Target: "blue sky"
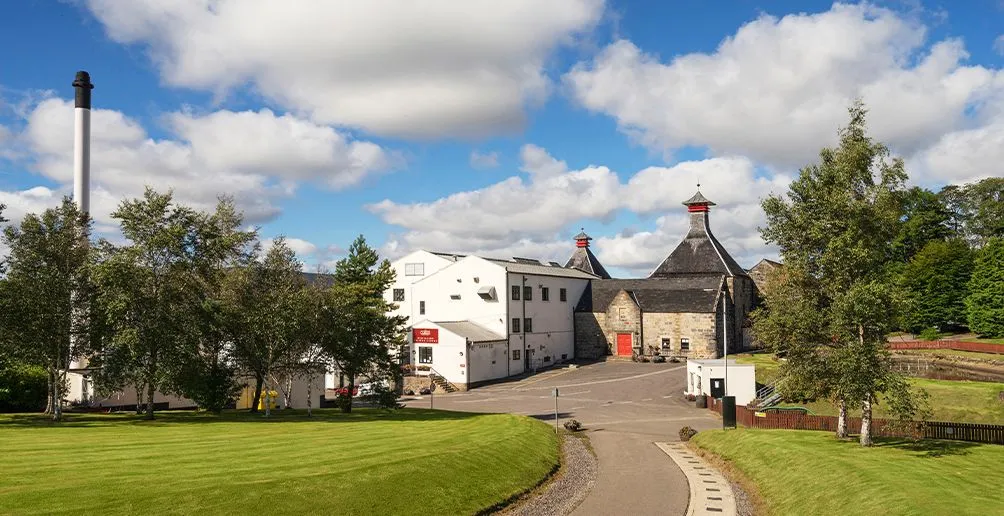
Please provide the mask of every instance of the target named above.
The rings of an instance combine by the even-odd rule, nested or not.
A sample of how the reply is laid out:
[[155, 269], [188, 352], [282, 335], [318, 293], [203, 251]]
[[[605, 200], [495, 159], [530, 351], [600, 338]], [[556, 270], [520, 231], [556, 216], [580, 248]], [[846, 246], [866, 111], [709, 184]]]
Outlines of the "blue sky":
[[51, 206], [71, 190], [72, 76], [77, 69], [90, 71], [94, 84], [93, 212], [100, 231], [114, 238], [113, 206], [149, 186], [175, 189], [179, 201], [206, 208], [218, 194], [232, 194], [265, 238], [288, 235], [307, 264], [328, 263], [360, 232], [391, 258], [416, 248], [564, 260], [574, 248], [570, 237], [585, 227], [602, 262], [619, 275], [646, 274], [686, 233], [682, 205], [701, 181], [704, 194], [717, 202], [711, 226], [733, 255], [746, 267], [776, 252], [758, 238], [759, 198], [783, 190], [793, 173], [833, 141], [851, 98], [862, 96], [871, 110], [872, 132], [907, 160], [912, 182], [933, 188], [999, 174], [1004, 144], [1004, 5], [997, 0], [933, 3], [906, 1], [848, 4], [808, 1], [756, 1], [686, 2], [571, 0], [412, 4], [373, 0], [343, 10], [331, 2], [198, 1], [163, 4], [153, 0], [28, 1], [8, 5], [0, 29], [0, 43], [7, 51], [0, 66], [0, 200], [13, 218]]

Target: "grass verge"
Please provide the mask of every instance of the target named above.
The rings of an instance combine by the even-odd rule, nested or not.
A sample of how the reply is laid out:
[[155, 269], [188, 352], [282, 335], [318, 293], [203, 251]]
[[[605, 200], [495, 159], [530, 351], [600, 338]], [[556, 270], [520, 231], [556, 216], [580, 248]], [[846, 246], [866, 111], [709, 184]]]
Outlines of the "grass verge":
[[413, 514], [418, 506], [426, 514], [473, 514], [518, 496], [546, 478], [559, 464], [559, 445], [553, 429], [541, 421], [507, 414], [474, 414], [408, 409], [399, 411], [359, 410], [347, 416], [333, 411], [316, 411], [313, 419], [298, 411], [278, 411], [269, 419], [245, 413], [227, 413], [220, 417], [190, 413], [163, 413], [151, 423], [126, 415], [72, 415], [56, 426], [35, 415], [0, 415], [0, 440], [5, 444], [0, 466], [6, 480], [0, 490], [0, 513], [43, 514], [205, 513], [210, 514]]
[[[1004, 424], [1004, 404], [998, 398], [1000, 392], [1004, 391], [1004, 383], [942, 380], [919, 378], [908, 378], [909, 383], [917, 388], [922, 388], [929, 393], [932, 412], [931, 420], [942, 421], [996, 424]], [[756, 364], [757, 382], [768, 383], [777, 377], [778, 362], [769, 354], [737, 355], [737, 362]], [[804, 406], [817, 415], [837, 415], [837, 408], [830, 401], [823, 400], [807, 404], [781, 404], [781, 406]], [[875, 417], [882, 418], [894, 417], [888, 412], [888, 408], [880, 399], [875, 408]], [[849, 412], [851, 416], [858, 417], [861, 410], [853, 408]]]
[[1004, 447], [952, 441], [913, 441], [882, 439], [871, 449], [861, 448], [856, 442], [836, 440], [831, 433], [789, 430], [736, 429], [727, 431], [717, 430], [701, 432], [691, 440], [695, 445], [718, 456], [739, 470], [756, 488], [768, 514], [869, 514], [902, 515], [931, 514], [978, 515], [999, 513], [1001, 507], [1000, 486], [1004, 481]]

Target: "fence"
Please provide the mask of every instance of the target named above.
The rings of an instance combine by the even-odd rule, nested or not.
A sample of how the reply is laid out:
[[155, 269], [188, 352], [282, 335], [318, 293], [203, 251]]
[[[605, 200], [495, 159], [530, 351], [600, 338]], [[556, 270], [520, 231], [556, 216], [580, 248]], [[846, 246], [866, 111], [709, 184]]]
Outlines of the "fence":
[[988, 353], [997, 353], [1004, 354], [1004, 345], [992, 343], [950, 340], [939, 340], [935, 341], [912, 341], [888, 342], [888, 349], [895, 350], [924, 349], [951, 349], [961, 351], [966, 351]]
[[[872, 419], [872, 435], [883, 437], [921, 438], [958, 440], [994, 444], [1004, 444], [1004, 425], [975, 424], [969, 423], [901, 421], [880, 419]], [[741, 406], [736, 406], [736, 422], [748, 428], [774, 429], [813, 430], [835, 432], [837, 427], [837, 416], [810, 415], [788, 412], [760, 412]], [[852, 434], [860, 432], [861, 418], [848, 418], [848, 432]], [[708, 408], [721, 415], [721, 402], [715, 399], [708, 399]]]

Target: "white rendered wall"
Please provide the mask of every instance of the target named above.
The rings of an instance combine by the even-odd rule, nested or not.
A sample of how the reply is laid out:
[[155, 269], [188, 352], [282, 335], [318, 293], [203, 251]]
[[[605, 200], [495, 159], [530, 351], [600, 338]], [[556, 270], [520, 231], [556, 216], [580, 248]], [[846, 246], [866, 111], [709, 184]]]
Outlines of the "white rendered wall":
[[[531, 365], [546, 366], [574, 359], [574, 309], [587, 285], [589, 280], [562, 277], [509, 273], [505, 295], [509, 306], [509, 320], [508, 327], [511, 331], [512, 318], [521, 318], [520, 331], [524, 331], [523, 319], [528, 318], [532, 319], [532, 332], [526, 334], [526, 349], [530, 351]], [[512, 349], [523, 349], [523, 334], [513, 334], [511, 340]], [[532, 299], [523, 303], [523, 277], [527, 278], [524, 285], [532, 288]], [[520, 300], [512, 300], [511, 286], [521, 286]], [[549, 301], [542, 301], [542, 287], [547, 287], [549, 291]], [[566, 301], [562, 302], [560, 296], [560, 288], [566, 288]]]
[[[412, 353], [412, 362], [414, 366], [419, 367], [424, 365], [429, 366], [448, 381], [458, 385], [468, 383], [467, 374], [467, 361], [466, 338], [456, 335], [429, 321], [420, 321], [413, 326], [418, 329], [438, 329], [438, 343], [413, 343], [411, 331], [408, 336]], [[420, 352], [421, 347], [428, 347], [432, 349], [432, 364], [424, 364], [419, 362]], [[421, 375], [428, 374], [427, 372], [417, 372]]]
[[[425, 319], [432, 321], [470, 321], [495, 332], [502, 336], [506, 336], [506, 305], [505, 301], [506, 279], [504, 268], [478, 257], [468, 256], [411, 285], [414, 310], [413, 320], [418, 321]], [[478, 290], [483, 287], [495, 287], [497, 297], [493, 300], [485, 300], [478, 295]], [[426, 311], [424, 315], [418, 313], [421, 300], [425, 302]], [[459, 296], [458, 300], [450, 296]]]
[[756, 397], [755, 366], [750, 364], [734, 364], [730, 361], [727, 368], [728, 372], [726, 377], [725, 368], [722, 360], [708, 361], [694, 360], [687, 363], [686, 393], [696, 395], [700, 394], [711, 395], [711, 378], [726, 378], [726, 395], [735, 396], [737, 405], [746, 405]]
[[[453, 260], [420, 249], [390, 263], [396, 274], [394, 283], [384, 294], [384, 300], [397, 304], [398, 308], [391, 312], [391, 316], [404, 316], [409, 318], [405, 325], [408, 326], [427, 317], [418, 315], [418, 304], [411, 291], [413, 284], [434, 274], [438, 271], [454, 263]], [[406, 275], [407, 270], [406, 264], [423, 263], [424, 275]], [[406, 299], [402, 302], [393, 300], [393, 289], [404, 289]]]
[[506, 362], [507, 358], [506, 341], [478, 343], [471, 344], [469, 349], [468, 376], [471, 383], [503, 378], [507, 376]]

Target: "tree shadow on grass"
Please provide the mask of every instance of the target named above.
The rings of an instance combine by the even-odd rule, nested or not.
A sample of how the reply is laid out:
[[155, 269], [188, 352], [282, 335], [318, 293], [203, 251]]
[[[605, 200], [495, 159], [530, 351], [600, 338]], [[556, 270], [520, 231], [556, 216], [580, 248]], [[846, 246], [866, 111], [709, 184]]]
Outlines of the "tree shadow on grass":
[[164, 411], [155, 413], [155, 420], [146, 420], [143, 415], [128, 413], [99, 414], [91, 413], [65, 413], [62, 422], [53, 422], [47, 414], [18, 414], [0, 415], [0, 429], [17, 427], [62, 428], [102, 427], [118, 425], [155, 426], [225, 423], [236, 424], [311, 423], [354, 423], [374, 421], [423, 422], [461, 420], [487, 416], [485, 414], [409, 408], [396, 410], [372, 409], [354, 409], [352, 413], [344, 414], [337, 409], [314, 409], [312, 417], [308, 417], [305, 410], [274, 410], [268, 418], [262, 412], [254, 413], [244, 410], [237, 411], [229, 410], [220, 415], [191, 411]]
[[926, 439], [918, 440], [883, 438], [875, 441], [875, 446], [881, 448], [891, 448], [908, 452], [918, 457], [929, 458], [938, 458], [944, 456], [962, 456], [969, 455], [971, 449], [983, 445], [973, 442]]

